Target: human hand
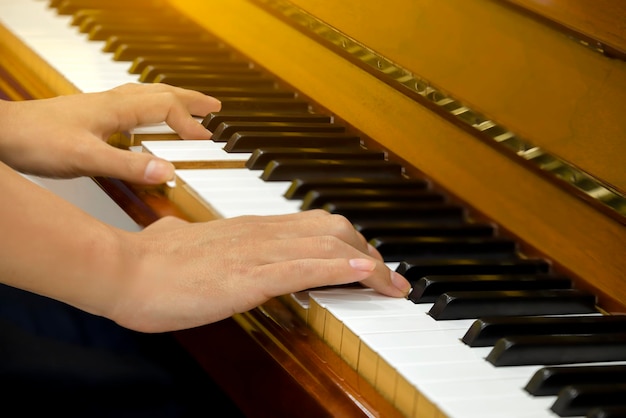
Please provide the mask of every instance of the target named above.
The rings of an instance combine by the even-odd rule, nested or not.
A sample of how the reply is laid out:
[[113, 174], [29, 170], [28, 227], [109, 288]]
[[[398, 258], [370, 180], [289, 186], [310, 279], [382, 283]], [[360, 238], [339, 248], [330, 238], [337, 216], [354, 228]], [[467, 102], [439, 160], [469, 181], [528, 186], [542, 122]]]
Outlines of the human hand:
[[319, 210], [313, 210], [290, 215], [268, 216], [248, 216], [191, 224], [175, 218], [163, 218], [139, 233], [133, 235], [132, 250], [127, 254], [140, 265], [128, 271], [129, 276], [124, 278], [124, 290], [119, 297], [111, 298], [108, 316], [124, 326], [141, 331], [154, 332], [183, 329], [214, 322], [251, 309], [273, 297], [320, 286], [359, 282], [384, 294], [395, 297], [406, 297], [411, 285], [400, 275], [392, 271], [384, 264], [380, 255], [353, 227], [346, 218]]
[[25, 173], [51, 177], [66, 178], [81, 176], [109, 176], [140, 184], [160, 184], [174, 177], [174, 168], [171, 163], [147, 154], [118, 149], [105, 142], [112, 134], [125, 131], [142, 124], [165, 122], [184, 139], [209, 139], [212, 135], [190, 115], [204, 116], [221, 108], [219, 100], [200, 93], [163, 84], [127, 84], [104, 92], [62, 96], [50, 99], [15, 102], [1, 102], [0, 119], [3, 127], [0, 133], [0, 159], [17, 170]]

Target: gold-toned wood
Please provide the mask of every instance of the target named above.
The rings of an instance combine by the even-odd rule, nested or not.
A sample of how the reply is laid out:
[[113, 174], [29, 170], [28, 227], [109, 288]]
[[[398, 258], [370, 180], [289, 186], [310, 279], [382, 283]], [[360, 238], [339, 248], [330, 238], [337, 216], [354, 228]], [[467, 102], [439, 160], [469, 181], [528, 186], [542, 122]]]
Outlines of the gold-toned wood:
[[38, 98], [47, 98], [59, 95], [72, 94], [80, 92], [72, 83], [54, 69], [43, 59], [26, 45], [21, 39], [0, 24], [0, 52], [3, 61], [3, 65], [29, 93], [31, 97]]
[[[626, 143], [613, 140], [626, 134], [626, 122], [615, 110], [626, 107], [626, 62], [605, 57], [578, 45], [562, 33], [534, 18], [507, 7], [506, 2], [488, 0], [472, 1], [454, 0], [442, 2], [429, 0], [377, 2], [314, 0], [293, 0], [295, 4], [393, 61], [412, 71], [466, 104], [546, 150], [598, 176], [622, 192], [626, 192], [626, 171], [620, 168], [625, 164]], [[626, 6], [618, 0], [608, 0], [591, 3], [579, 0], [557, 9], [569, 18], [577, 11], [587, 10], [587, 25], [594, 35], [600, 33], [610, 39], [624, 36], [623, 25], [615, 24], [624, 18]], [[540, 2], [520, 1], [528, 6]]]
[[505, 0], [512, 5], [517, 6], [519, 11], [530, 14], [534, 18], [554, 26], [581, 43], [606, 55], [622, 59], [626, 58], [626, 28], [623, 24], [623, 20], [626, 13], [626, 3], [619, 0], [598, 0], [591, 2], [584, 0]]
[[[190, 17], [207, 16], [214, 10], [220, 10], [221, 19], [198, 20], [201, 24], [285, 80], [373, 138], [392, 153], [406, 160], [461, 199], [470, 202], [478, 211], [495, 220], [541, 253], [548, 254], [555, 263], [565, 266], [582, 279], [581, 283], [597, 291], [601, 304], [609, 308], [626, 304], [626, 288], [623, 284], [626, 267], [626, 228], [519, 164], [512, 164], [508, 157], [373, 77], [329, 52], [326, 48], [245, 0], [232, 0], [225, 4], [211, 0], [200, 3], [183, 0], [171, 0], [173, 4]], [[359, 4], [346, 13], [351, 2], [320, 2], [318, 6], [296, 2], [329, 21], [344, 15], [343, 30], [363, 32], [365, 42], [380, 50], [386, 38], [392, 59], [401, 60], [396, 54], [403, 53], [411, 66], [421, 65], [420, 73], [473, 104], [479, 97], [486, 96], [476, 107], [488, 114], [498, 113], [497, 120], [511, 123], [523, 133], [537, 130], [541, 138], [554, 137], [571, 153], [581, 152], [570, 150], [603, 127], [603, 139], [594, 139], [599, 148], [613, 138], [618, 138], [625, 121], [612, 109], [626, 99], [626, 68], [624, 63], [611, 60], [576, 44], [553, 30], [516, 13], [512, 22], [493, 21], [493, 13], [506, 10], [490, 1], [484, 1], [485, 7], [477, 7], [475, 2], [409, 2], [399, 9], [392, 7], [398, 0], [389, 5]], [[625, 172], [621, 168], [623, 141], [613, 141], [609, 158], [584, 156], [602, 167], [603, 177], [617, 184]], [[383, 22], [392, 10], [402, 10], [397, 23]], [[491, 25], [503, 33], [498, 39], [491, 39], [485, 28]], [[522, 46], [512, 35], [524, 35], [537, 42]], [[401, 45], [388, 41], [399, 32], [407, 35]], [[380, 17], [380, 22], [358, 18], [366, 11]], [[457, 29], [456, 35], [448, 31], [438, 43], [437, 36], [444, 28]], [[576, 139], [565, 141], [568, 132], [580, 134]], [[511, 71], [518, 82], [514, 88], [509, 84]], [[462, 23], [463, 18], [476, 16], [474, 23]], [[524, 63], [523, 70], [511, 70], [517, 62]], [[428, 36], [415, 33], [427, 29], [434, 31]], [[499, 58], [484, 51], [503, 52]], [[546, 103], [537, 103], [538, 95], [546, 98]], [[527, 99], [516, 97], [529, 90]], [[474, 39], [475, 43], [465, 44], [465, 38]], [[569, 123], [556, 123], [560, 116]], [[580, 109], [585, 109], [585, 121], [580, 115]], [[436, 6], [445, 8], [434, 13]], [[494, 66], [500, 69], [491, 75]], [[572, 160], [574, 155], [563, 155]]]

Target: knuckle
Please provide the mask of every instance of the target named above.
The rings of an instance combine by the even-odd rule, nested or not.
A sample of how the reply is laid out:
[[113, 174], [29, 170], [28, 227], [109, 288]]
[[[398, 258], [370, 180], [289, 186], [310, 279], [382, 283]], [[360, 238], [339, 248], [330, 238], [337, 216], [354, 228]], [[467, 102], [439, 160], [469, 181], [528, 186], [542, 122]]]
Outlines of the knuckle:
[[337, 214], [330, 214], [330, 220], [335, 228], [334, 230], [339, 232], [352, 231], [354, 228], [352, 224], [345, 216]]

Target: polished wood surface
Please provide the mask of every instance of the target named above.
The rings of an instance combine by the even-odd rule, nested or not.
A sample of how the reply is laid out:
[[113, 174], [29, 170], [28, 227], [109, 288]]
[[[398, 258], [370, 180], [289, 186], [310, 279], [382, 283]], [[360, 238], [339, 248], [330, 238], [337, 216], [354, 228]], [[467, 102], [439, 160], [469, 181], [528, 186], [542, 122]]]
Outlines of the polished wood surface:
[[[483, 0], [475, 1], [452, 0], [443, 2], [431, 0], [375, 2], [294, 0], [296, 4], [353, 38], [415, 73], [472, 108], [481, 112], [531, 142], [596, 175], [622, 191], [626, 192], [626, 172], [622, 169], [626, 147], [623, 141], [612, 140], [626, 132], [626, 121], [614, 110], [626, 107], [626, 62], [607, 58], [578, 45], [562, 33], [524, 13], [520, 13], [498, 1]], [[569, 2], [569, 13], [562, 18], [587, 16], [588, 20], [594, 22], [587, 9], [603, 12], [601, 17], [625, 15], [623, 3], [618, 1], [608, 2]], [[595, 24], [617, 38], [624, 29], [618, 17]], [[612, 9], [601, 6], [612, 3]], [[541, 2], [547, 9], [550, 2]], [[558, 9], [555, 4], [549, 10]]]
[[[207, 16], [219, 8], [221, 19], [198, 19], [198, 23], [225, 39], [245, 54], [362, 131], [392, 153], [400, 157], [486, 216], [495, 220], [539, 253], [548, 254], [557, 265], [566, 266], [583, 286], [589, 286], [598, 293], [602, 304], [612, 311], [626, 305], [626, 287], [624, 283], [626, 236], [624, 225], [603, 215], [583, 201], [510, 159], [506, 154], [479, 140], [460, 127], [366, 73], [355, 71], [355, 65], [329, 52], [327, 48], [246, 0], [232, 0], [225, 4], [210, 0], [200, 3], [183, 0], [172, 0], [172, 4], [190, 17]], [[600, 170], [598, 176], [625, 184], [624, 142], [612, 140], [624, 136], [626, 119], [612, 109], [626, 108], [626, 63], [610, 59], [581, 46], [545, 25], [491, 1], [481, 1], [485, 7], [476, 7], [477, 2], [441, 2], [393, 0], [384, 4], [372, 3], [350, 8], [351, 3], [297, 0], [298, 4], [371, 47], [408, 67], [471, 103], [480, 102], [479, 109], [489, 114], [497, 113], [497, 120], [524, 134], [537, 131], [531, 138], [541, 142], [551, 137], [552, 149], [561, 142], [568, 153], [581, 153], [582, 164], [591, 160]], [[589, 152], [597, 149], [602, 155], [589, 156], [573, 144], [585, 144]], [[514, 22], [498, 21], [494, 16], [510, 18]], [[403, 41], [393, 41], [398, 33], [403, 34]], [[499, 37], [493, 37], [491, 27], [498, 31]]]
[[623, 22], [626, 14], [626, 3], [619, 0], [598, 0], [594, 1], [582, 0], [506, 0], [512, 5], [516, 6], [520, 12], [529, 14], [534, 18], [553, 26], [570, 36], [588, 42], [591, 47], [601, 47], [606, 55], [620, 59], [626, 59], [626, 27]]

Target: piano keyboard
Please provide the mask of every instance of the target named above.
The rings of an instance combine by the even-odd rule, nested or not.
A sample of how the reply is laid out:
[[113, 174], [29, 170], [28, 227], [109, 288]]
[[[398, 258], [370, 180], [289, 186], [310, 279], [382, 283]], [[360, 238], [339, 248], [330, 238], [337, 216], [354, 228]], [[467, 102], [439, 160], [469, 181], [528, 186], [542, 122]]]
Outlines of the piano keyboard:
[[[58, 14], [43, 1], [32, 0], [19, 2], [0, 1], [1, 23], [83, 92], [100, 91], [128, 82], [164, 82], [217, 94], [225, 103], [222, 120], [210, 129], [215, 133], [213, 141], [163, 141], [175, 135], [162, 125], [138, 128], [130, 144], [176, 163], [176, 180], [168, 186], [170, 198], [197, 220], [244, 215], [293, 213], [314, 206], [347, 216], [382, 252], [390, 268], [399, 270], [415, 284], [410, 300], [391, 299], [362, 288], [321, 289], [287, 296], [305, 321], [351, 366], [407, 417], [450, 418], [491, 417], [624, 416], [624, 375], [621, 368], [626, 364], [626, 321], [597, 312], [593, 296], [577, 291], [552, 272], [549, 261], [530, 259], [519, 253], [516, 243], [499, 236], [497, 227], [469, 219], [465, 209], [449, 202], [445, 194], [433, 189], [427, 179], [409, 178], [402, 168], [369, 152], [343, 127], [331, 121], [293, 122], [294, 115], [312, 115], [312, 106], [262, 73], [253, 72], [254, 65], [233, 58], [222, 43], [213, 44], [215, 54], [210, 62], [193, 59], [198, 52], [190, 42], [177, 46], [177, 56], [157, 43], [143, 44], [131, 30], [117, 35], [123, 45], [104, 53], [115, 39], [104, 35], [111, 23], [91, 26], [91, 43], [77, 35], [76, 16], [83, 18], [80, 29], [89, 28], [89, 13]], [[319, 146], [300, 146], [296, 157], [286, 149], [305, 137], [310, 141], [349, 141], [338, 149], [323, 148], [334, 158], [332, 164], [319, 155]], [[525, 319], [570, 318], [575, 324], [525, 324]], [[469, 335], [486, 323], [482, 338], [490, 341], [473, 345]], [[270, 162], [250, 169], [251, 159], [262, 158], [260, 150], [270, 155]], [[221, 115], [217, 113], [202, 120], [207, 126]], [[502, 330], [497, 328], [497, 320], [512, 320]], [[140, 28], [142, 13], [130, 12]], [[401, 190], [411, 190], [416, 200], [407, 198]], [[55, 2], [61, 7], [71, 6], [73, 2]]]

